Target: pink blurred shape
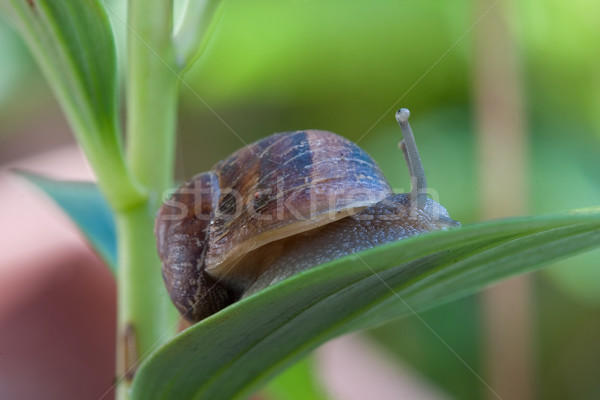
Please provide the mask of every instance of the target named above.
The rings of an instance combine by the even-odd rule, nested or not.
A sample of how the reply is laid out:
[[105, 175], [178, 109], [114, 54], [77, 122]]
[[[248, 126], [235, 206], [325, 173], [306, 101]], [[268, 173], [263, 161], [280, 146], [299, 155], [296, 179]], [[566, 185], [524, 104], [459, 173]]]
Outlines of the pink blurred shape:
[[446, 394], [399, 359], [393, 359], [381, 348], [360, 334], [355, 334], [342, 337], [325, 344], [317, 352], [318, 368], [322, 383], [330, 397], [337, 400], [363, 400], [367, 399], [394, 400], [404, 399], [417, 400], [450, 400], [450, 396]]
[[114, 279], [108, 269], [89, 248], [70, 221], [48, 199], [10, 172], [10, 168], [20, 168], [59, 179], [90, 180], [94, 178], [77, 147], [67, 147], [0, 167], [0, 306], [0, 399], [97, 399], [106, 394], [105, 399], [113, 398], [115, 331], [116, 305], [116, 289]]

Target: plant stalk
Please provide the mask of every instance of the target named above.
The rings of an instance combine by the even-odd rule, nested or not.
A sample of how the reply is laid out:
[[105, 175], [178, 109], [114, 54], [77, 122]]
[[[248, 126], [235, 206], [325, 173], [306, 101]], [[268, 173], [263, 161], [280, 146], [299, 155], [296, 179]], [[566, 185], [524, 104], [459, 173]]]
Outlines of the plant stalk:
[[173, 16], [172, 0], [129, 0], [128, 19], [129, 30], [128, 34], [127, 87], [127, 145], [128, 157], [135, 176], [151, 191], [151, 201], [158, 205], [163, 191], [171, 186], [174, 171], [175, 133], [176, 124], [179, 72], [175, 63], [175, 50], [172, 42]]
[[149, 195], [146, 202], [117, 215], [118, 244], [119, 248], [117, 365], [120, 382], [117, 388], [117, 399], [129, 399], [129, 389], [139, 362], [175, 335], [177, 313], [170, 301], [162, 280], [160, 261], [157, 254], [153, 229], [156, 212], [162, 201], [162, 195], [173, 183], [178, 77], [174, 61], [174, 49], [172, 43], [173, 0], [128, 0], [127, 75], [127, 153], [129, 164], [134, 176], [148, 191]]
[[155, 250], [155, 241], [153, 233], [153, 219], [149, 217], [148, 204], [117, 215], [116, 220], [118, 232], [118, 258], [119, 262], [118, 275], [119, 288], [118, 297], [118, 319], [117, 366], [118, 375], [121, 380], [117, 388], [118, 399], [128, 399], [127, 392], [140, 361], [161, 345], [172, 338], [176, 328], [174, 307], [172, 306], [164, 286]]
[[[474, 77], [479, 156], [479, 169], [483, 218], [487, 219], [526, 214], [528, 201], [527, 162], [527, 128], [523, 106], [524, 102], [518, 48], [518, 39], [512, 26], [515, 22], [516, 1], [505, 1], [497, 4], [482, 0], [473, 2], [477, 17], [487, 13], [484, 21], [476, 29]], [[530, 277], [522, 276], [488, 289], [481, 294], [483, 309], [482, 319], [485, 355], [486, 380], [494, 391], [486, 390], [486, 397], [490, 399], [505, 398], [520, 400], [536, 398], [533, 327], [535, 315], [531, 301], [533, 288]]]

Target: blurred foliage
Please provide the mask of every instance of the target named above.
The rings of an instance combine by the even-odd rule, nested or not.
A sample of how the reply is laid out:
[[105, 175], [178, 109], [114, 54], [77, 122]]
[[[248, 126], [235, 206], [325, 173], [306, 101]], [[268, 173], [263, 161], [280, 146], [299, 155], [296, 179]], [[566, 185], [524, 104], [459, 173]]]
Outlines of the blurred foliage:
[[6, 25], [0, 23], [0, 47], [3, 51], [3, 54], [10, 55], [8, 58], [4, 58], [2, 63], [0, 63], [0, 105], [4, 105], [10, 102], [11, 96], [18, 96], [16, 92], [22, 80], [30, 74], [34, 68], [29, 55], [25, 48], [22, 46], [16, 33]]
[[293, 365], [267, 384], [265, 388], [262, 392], [267, 399], [280, 400], [327, 400], [329, 399], [325, 393], [324, 389], [319, 385], [318, 378], [315, 373], [315, 365], [316, 361], [314, 357], [308, 356]]
[[593, 0], [576, 0], [568, 3], [558, 0], [527, 0], [518, 2], [518, 8], [514, 14], [519, 24], [515, 27], [520, 33], [522, 38], [521, 45], [523, 64], [526, 73], [524, 81], [530, 109], [536, 110], [543, 116], [553, 116], [564, 123], [576, 123], [580, 126], [593, 127], [596, 138], [600, 138], [600, 77], [597, 66], [600, 61], [600, 3]]
[[[178, 178], [182, 179], [207, 168], [245, 143], [274, 132], [310, 128], [328, 129], [359, 141], [380, 164], [396, 189], [409, 188], [406, 168], [395, 145], [400, 135], [392, 113], [400, 106], [411, 107], [413, 125], [431, 186], [436, 190], [453, 217], [465, 223], [479, 220], [477, 159], [472, 109], [473, 39], [477, 32], [473, 4], [467, 1], [443, 2], [431, 0], [321, 0], [227, 0], [220, 24], [204, 56], [184, 78], [181, 98]], [[600, 204], [600, 73], [600, 3], [593, 0], [524, 0], [517, 3], [508, 22], [519, 44], [526, 114], [529, 125], [529, 161], [530, 213], [535, 214]], [[542, 398], [598, 398], [600, 390], [591, 375], [600, 368], [598, 360], [600, 255], [598, 251], [567, 260], [537, 276], [536, 292], [539, 387]], [[419, 321], [409, 318], [377, 330], [376, 335], [457, 398], [479, 398], [482, 393], [472, 374], [457, 364], [434, 337], [427, 338]], [[29, 103], [50, 102], [47, 89], [18, 38], [0, 24], [0, 139], [7, 137], [16, 123], [26, 124], [31, 119]], [[477, 333], [479, 308], [473, 297], [428, 312], [423, 317], [474, 368], [481, 357]], [[122, 1], [112, 0], [112, 21], [117, 32], [124, 32]]]
[[[483, 356], [481, 349], [481, 322], [480, 317], [481, 307], [476, 295], [467, 297], [419, 314], [426, 326], [420, 319], [413, 315], [372, 330], [371, 334], [385, 344], [393, 354], [414, 366], [423, 374], [440, 386], [455, 399], [477, 399], [488, 393], [486, 388], [449, 349], [455, 350], [467, 365], [477, 371], [481, 371]], [[433, 334], [431, 329], [446, 341], [447, 347]]]

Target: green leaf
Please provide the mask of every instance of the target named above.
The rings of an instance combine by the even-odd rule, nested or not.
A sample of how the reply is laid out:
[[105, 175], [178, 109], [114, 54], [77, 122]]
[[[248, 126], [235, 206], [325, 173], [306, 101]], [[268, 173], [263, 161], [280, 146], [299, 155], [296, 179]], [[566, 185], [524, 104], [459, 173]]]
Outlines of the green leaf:
[[221, 12], [223, 2], [220, 0], [196, 0], [187, 2], [182, 21], [177, 31], [174, 36], [174, 41], [176, 53], [176, 60], [181, 69], [189, 69], [196, 59], [200, 57], [215, 28]]
[[116, 236], [114, 219], [111, 210], [95, 184], [91, 182], [60, 181], [25, 172], [18, 173], [47, 194], [74, 222], [114, 273], [116, 273]]
[[146, 194], [133, 179], [124, 161], [120, 136], [118, 106], [118, 89], [115, 46], [109, 20], [101, 3], [97, 0], [0, 0], [0, 9], [7, 13], [27, 44], [63, 108], [76, 136], [98, 177], [100, 186], [110, 203], [117, 209], [123, 209], [144, 199]]
[[285, 280], [227, 308], [183, 332], [143, 362], [134, 381], [132, 399], [184, 398], [189, 399], [241, 399], [286, 367], [327, 340], [347, 332], [371, 327], [396, 317], [421, 311], [471, 293], [502, 278], [532, 270], [557, 259], [599, 246], [600, 242], [600, 208], [560, 214], [487, 222], [448, 231], [431, 233], [382, 246], [321, 265]]

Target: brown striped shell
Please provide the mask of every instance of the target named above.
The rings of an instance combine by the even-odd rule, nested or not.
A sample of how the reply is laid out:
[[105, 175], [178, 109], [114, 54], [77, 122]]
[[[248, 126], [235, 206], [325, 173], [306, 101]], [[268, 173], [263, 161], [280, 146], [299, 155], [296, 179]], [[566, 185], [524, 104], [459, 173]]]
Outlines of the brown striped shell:
[[275, 134], [241, 149], [216, 165], [212, 170], [217, 174], [220, 188], [218, 211], [209, 228], [210, 243], [205, 260], [207, 270], [218, 276], [223, 274], [247, 253], [270, 242], [300, 233], [356, 213], [366, 207], [383, 199], [392, 194], [391, 188], [377, 165], [369, 155], [349, 140], [330, 132], [311, 130], [289, 133]]
[[[195, 320], [212, 310], [198, 310], [198, 302], [205, 303], [205, 293], [196, 293], [200, 281], [221, 280], [210, 292], [210, 296], [228, 301], [241, 295], [246, 287], [253, 283], [262, 270], [263, 263], [244, 264], [244, 258], [254, 250], [272, 242], [301, 233], [357, 213], [363, 209], [391, 195], [392, 190], [377, 165], [369, 155], [349, 140], [330, 132], [313, 130], [275, 134], [242, 148], [214, 166], [211, 171], [197, 175], [183, 184], [159, 210], [155, 227], [159, 253], [163, 263], [163, 275], [172, 298], [180, 311]], [[217, 290], [224, 282], [227, 290]]]

